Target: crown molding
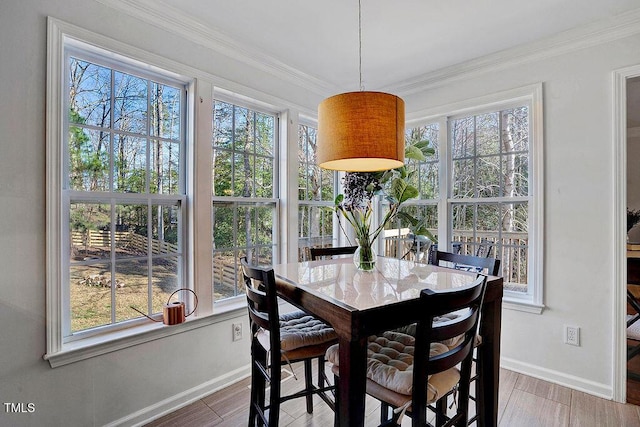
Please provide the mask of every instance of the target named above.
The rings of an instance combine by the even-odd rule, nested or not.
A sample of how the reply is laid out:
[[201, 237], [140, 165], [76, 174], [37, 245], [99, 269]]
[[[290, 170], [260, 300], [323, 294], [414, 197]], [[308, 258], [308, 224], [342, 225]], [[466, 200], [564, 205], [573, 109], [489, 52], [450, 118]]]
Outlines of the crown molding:
[[303, 72], [282, 62], [275, 58], [247, 44], [242, 43], [212, 28], [206, 26], [190, 17], [181, 10], [168, 5], [160, 0], [95, 0], [99, 3], [117, 10], [135, 18], [182, 37], [204, 47], [296, 85], [311, 91], [316, 94], [325, 97], [329, 93], [340, 92], [339, 88], [319, 78]]
[[[483, 74], [500, 71], [515, 66], [562, 55], [573, 51], [590, 47], [624, 38], [640, 33], [640, 8], [631, 11], [562, 32], [550, 37], [504, 50], [475, 59], [416, 76], [406, 80], [384, 86], [380, 90], [390, 92], [401, 96], [405, 96]], [[160, 0], [95, 0], [100, 3], [167, 31], [171, 32], [202, 46], [288, 82], [306, 89], [322, 97], [341, 92], [342, 88], [290, 66], [273, 57], [247, 44], [242, 43], [191, 18], [179, 9], [170, 6]]]
[[640, 8], [631, 11], [562, 32], [555, 35], [526, 44], [507, 49], [472, 60], [444, 68], [405, 80], [388, 86], [382, 89], [403, 96], [410, 95], [415, 93], [479, 75], [498, 71], [518, 65], [558, 56], [578, 50], [617, 40], [640, 33]]

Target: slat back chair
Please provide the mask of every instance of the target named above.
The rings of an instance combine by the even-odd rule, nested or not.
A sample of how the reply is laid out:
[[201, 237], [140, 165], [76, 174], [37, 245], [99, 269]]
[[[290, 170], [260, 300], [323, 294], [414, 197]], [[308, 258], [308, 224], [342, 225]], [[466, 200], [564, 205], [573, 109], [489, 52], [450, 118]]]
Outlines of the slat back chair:
[[353, 254], [356, 250], [358, 246], [345, 246], [343, 247], [313, 247], [309, 248], [310, 252], [311, 260], [316, 260], [321, 259], [327, 257], [331, 257], [335, 256]]
[[[334, 388], [325, 385], [327, 379], [324, 375], [325, 353], [328, 347], [335, 343], [337, 339], [335, 331], [319, 320], [301, 311], [280, 315], [274, 273], [273, 269], [250, 266], [243, 256], [241, 263], [243, 278], [245, 284], [251, 334], [251, 372], [252, 380], [250, 400], [249, 426], [259, 425], [278, 426], [280, 405], [284, 402], [299, 397], [306, 397], [307, 413], [313, 413], [313, 394], [318, 394], [332, 409], [334, 404], [326, 393]], [[304, 362], [305, 387], [302, 391], [286, 396], [281, 395], [282, 368], [286, 363]], [[318, 359], [318, 374], [319, 382], [317, 386], [312, 383], [312, 359]], [[266, 392], [267, 382], [270, 386], [269, 403], [266, 405]]]
[[[414, 427], [426, 425], [426, 410], [424, 410], [428, 394], [428, 377], [454, 368], [461, 363], [458, 391], [457, 413], [452, 417], [447, 417], [447, 398], [440, 398], [436, 404], [436, 425], [441, 426], [462, 425], [466, 426], [468, 422], [468, 413], [472, 358], [486, 284], [486, 276], [479, 276], [470, 288], [444, 293], [436, 293], [427, 288], [421, 292], [421, 303], [425, 310], [425, 315], [417, 324], [413, 376], [414, 389], [412, 397], [412, 408], [417, 408], [412, 415]], [[430, 356], [431, 344], [456, 339], [463, 337], [456, 346], [441, 354]], [[465, 314], [448, 322], [434, 322], [434, 319], [462, 310]]]
[[[399, 426], [405, 413], [411, 416], [413, 426], [427, 426], [427, 408], [436, 413], [436, 426], [467, 426], [469, 397], [473, 351], [486, 284], [486, 276], [479, 274], [472, 284], [467, 287], [447, 292], [434, 292], [428, 289], [423, 290], [420, 295], [421, 315], [417, 323], [415, 336], [393, 331], [388, 331], [369, 338], [367, 370], [367, 393], [381, 402], [381, 426]], [[333, 363], [332, 372], [339, 375], [339, 345], [334, 345], [327, 352], [328, 359]], [[447, 400], [457, 386], [457, 412], [451, 416], [447, 414]], [[445, 317], [453, 312], [461, 313], [445, 322], [433, 320]], [[445, 346], [444, 341], [456, 341], [451, 347]], [[395, 409], [389, 418], [390, 407]]]
[[467, 270], [473, 269], [472, 271], [480, 272], [486, 268], [486, 274], [494, 276], [499, 275], [500, 269], [500, 260], [495, 258], [487, 257], [480, 257], [440, 251], [436, 251], [430, 260], [430, 264], [438, 265], [442, 262], [447, 262], [452, 264], [454, 269]]

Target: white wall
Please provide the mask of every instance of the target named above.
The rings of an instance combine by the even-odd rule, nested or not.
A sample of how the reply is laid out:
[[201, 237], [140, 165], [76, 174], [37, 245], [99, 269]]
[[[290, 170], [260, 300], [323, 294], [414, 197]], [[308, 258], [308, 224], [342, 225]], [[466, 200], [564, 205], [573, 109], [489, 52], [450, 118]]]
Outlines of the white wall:
[[3, 0], [0, 4], [0, 361], [0, 403], [35, 403], [35, 413], [9, 414], [0, 405], [0, 426], [80, 426], [103, 425], [119, 421], [128, 424], [145, 420], [161, 411], [220, 386], [241, 375], [248, 374], [249, 356], [249, 339], [231, 342], [231, 323], [241, 319], [248, 332], [246, 309], [239, 310], [235, 316], [209, 326], [54, 369], [42, 358], [46, 350], [45, 327], [45, 138], [46, 40], [47, 16], [51, 16], [235, 82], [256, 86], [268, 95], [285, 95], [294, 102], [315, 105], [319, 99], [270, 75], [247, 68], [150, 25], [139, 22], [92, 1], [74, 0]]
[[[45, 351], [45, 119], [46, 19], [49, 15], [242, 84], [314, 109], [319, 99], [311, 93], [217, 55], [154, 27], [134, 20], [96, 3], [78, 0], [8, 0], [0, 3], [0, 270], [0, 402], [35, 402], [36, 413], [8, 415], [0, 406], [0, 425], [102, 425], [125, 419], [139, 421], [171, 405], [227, 381], [226, 375], [241, 372], [248, 362], [248, 340], [231, 343], [231, 320], [55, 369], [41, 358]], [[410, 112], [539, 82], [544, 82], [545, 114], [545, 261], [544, 284], [546, 310], [540, 315], [505, 310], [503, 317], [503, 362], [506, 366], [603, 395], [611, 394], [612, 290], [613, 176], [611, 116], [612, 95], [611, 70], [640, 63], [640, 35], [621, 40], [462, 80], [405, 98]], [[581, 347], [573, 347], [561, 343], [564, 324], [582, 327]], [[247, 319], [243, 310], [238, 318]]]
[[[543, 81], [545, 156], [544, 303], [547, 307], [541, 315], [503, 310], [502, 365], [517, 370], [606, 396], [612, 396], [612, 357], [613, 233], [613, 209], [612, 70], [640, 63], [639, 35], [615, 41], [461, 80], [406, 98], [409, 109], [433, 107]], [[572, 325], [581, 327], [581, 347], [563, 344], [563, 325]]]

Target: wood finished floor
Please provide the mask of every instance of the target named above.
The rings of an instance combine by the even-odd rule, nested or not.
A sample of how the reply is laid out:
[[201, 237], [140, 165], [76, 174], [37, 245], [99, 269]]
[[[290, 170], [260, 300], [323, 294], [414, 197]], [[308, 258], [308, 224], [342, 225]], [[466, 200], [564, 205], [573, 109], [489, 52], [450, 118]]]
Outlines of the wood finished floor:
[[[640, 406], [620, 404], [503, 369], [500, 374], [499, 405], [499, 427], [625, 427], [640, 426]], [[208, 426], [231, 427], [247, 426], [250, 379], [246, 379], [239, 382], [147, 424], [146, 427], [193, 427]], [[315, 396], [314, 414], [306, 414], [304, 399], [296, 399], [285, 403], [281, 409], [280, 425], [292, 427], [314, 426], [323, 427], [333, 425], [333, 413], [327, 405]], [[379, 403], [375, 400], [367, 396], [366, 407], [366, 426], [377, 426], [379, 421]], [[298, 375], [298, 381], [292, 377], [283, 381], [283, 392], [297, 391], [301, 387], [302, 375]], [[409, 426], [411, 421], [406, 417], [402, 425]]]

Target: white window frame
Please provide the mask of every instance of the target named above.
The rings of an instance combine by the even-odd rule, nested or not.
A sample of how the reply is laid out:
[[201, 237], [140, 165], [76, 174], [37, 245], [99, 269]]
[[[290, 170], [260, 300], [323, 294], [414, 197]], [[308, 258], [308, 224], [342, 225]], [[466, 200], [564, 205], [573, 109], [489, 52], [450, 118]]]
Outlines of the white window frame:
[[543, 90], [542, 83], [531, 85], [486, 96], [413, 113], [407, 119], [407, 128], [428, 124], [436, 121], [440, 123], [439, 145], [440, 171], [440, 198], [438, 204], [438, 241], [447, 242], [451, 241], [451, 231], [449, 227], [451, 203], [460, 203], [466, 199], [451, 199], [452, 176], [449, 123], [454, 118], [501, 110], [516, 106], [527, 105], [530, 113], [529, 152], [530, 159], [529, 178], [529, 195], [526, 199], [529, 204], [529, 242], [528, 265], [528, 282], [527, 293], [504, 290], [503, 307], [516, 310], [540, 314], [544, 308], [543, 299], [543, 241], [544, 219], [543, 191], [544, 187], [543, 127]]
[[[225, 102], [230, 104], [274, 117], [274, 172], [273, 193], [271, 198], [231, 196], [215, 196], [211, 190], [209, 198], [211, 202], [247, 204], [255, 206], [266, 205], [273, 205], [273, 228], [272, 259], [274, 264], [280, 262], [282, 241], [280, 230], [281, 223], [280, 194], [281, 189], [280, 180], [280, 149], [281, 145], [280, 128], [280, 112], [271, 106], [220, 88], [215, 88], [211, 112], [211, 120], [213, 120], [215, 101]], [[215, 308], [235, 307], [246, 304], [244, 293], [214, 301]], [[213, 276], [210, 282], [213, 290]], [[209, 233], [213, 233], [213, 225]], [[215, 165], [211, 165], [212, 171]], [[239, 266], [239, 260], [237, 260], [237, 266]], [[235, 274], [240, 274], [238, 270]]]
[[[296, 184], [296, 198], [298, 206], [297, 215], [299, 215], [299, 211], [301, 206], [312, 207], [324, 207], [333, 208], [335, 204], [335, 198], [338, 194], [339, 184], [339, 175], [337, 171], [331, 171], [323, 168], [322, 173], [333, 173], [333, 198], [330, 200], [324, 200], [320, 201], [314, 200], [303, 200], [299, 198], [298, 189]], [[339, 246], [340, 239], [342, 232], [339, 228], [335, 213], [334, 211], [332, 214], [332, 237], [332, 246]], [[305, 118], [300, 118], [298, 125], [298, 133], [301, 126], [305, 126], [313, 128], [317, 130], [317, 123]], [[296, 232], [296, 241], [299, 252], [301, 247], [299, 242], [303, 238], [311, 238], [310, 236], [302, 237], [299, 234], [299, 229], [300, 225], [298, 220]], [[297, 156], [299, 143], [298, 138], [298, 134], [296, 132], [296, 160]], [[296, 183], [298, 183], [298, 170], [296, 170]], [[299, 168], [302, 162], [297, 162]], [[310, 165], [312, 164], [307, 162], [305, 163]], [[326, 236], [321, 236], [319, 237], [323, 238]], [[302, 259], [304, 262], [306, 259]]]
[[[47, 56], [46, 145], [47, 162], [46, 167], [47, 186], [46, 199], [46, 263], [47, 267], [46, 290], [47, 351], [44, 357], [53, 368], [207, 325], [225, 321], [238, 315], [238, 310], [245, 310], [245, 303], [236, 303], [214, 313], [211, 280], [211, 240], [195, 230], [210, 230], [211, 184], [206, 182], [210, 176], [211, 128], [196, 123], [211, 123], [213, 83], [215, 77], [186, 66], [53, 18], [48, 19]], [[198, 310], [185, 323], [164, 329], [162, 322], [141, 321], [129, 323], [126, 328], [100, 331], [72, 341], [64, 340], [65, 293], [63, 263], [64, 259], [65, 223], [61, 211], [63, 180], [64, 124], [67, 114], [64, 108], [67, 91], [64, 85], [65, 62], [65, 45], [80, 44], [83, 48], [94, 49], [95, 54], [144, 68], [151, 74], [157, 73], [182, 82], [188, 87], [185, 162], [187, 170], [185, 202], [183, 206], [183, 224], [186, 234], [183, 240], [182, 254], [184, 258], [184, 287], [194, 289], [198, 295]], [[207, 142], [197, 144], [197, 140]]]

